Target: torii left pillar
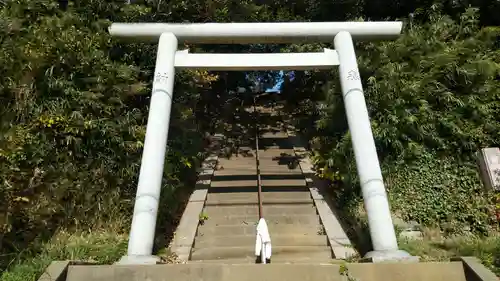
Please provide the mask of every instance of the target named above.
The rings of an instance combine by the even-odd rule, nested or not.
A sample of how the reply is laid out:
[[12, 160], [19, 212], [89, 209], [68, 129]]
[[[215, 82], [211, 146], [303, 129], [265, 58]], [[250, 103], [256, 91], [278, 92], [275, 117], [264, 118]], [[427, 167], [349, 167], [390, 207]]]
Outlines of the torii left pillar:
[[173, 94], [175, 71], [175, 56], [177, 49], [178, 41], [175, 35], [171, 33], [162, 33], [159, 39], [152, 93], [150, 104], [148, 120], [137, 190], [127, 255], [120, 260], [119, 264], [153, 264], [159, 261], [158, 257], [152, 255], [158, 209], [162, 184], [165, 155], [167, 146], [168, 134]]

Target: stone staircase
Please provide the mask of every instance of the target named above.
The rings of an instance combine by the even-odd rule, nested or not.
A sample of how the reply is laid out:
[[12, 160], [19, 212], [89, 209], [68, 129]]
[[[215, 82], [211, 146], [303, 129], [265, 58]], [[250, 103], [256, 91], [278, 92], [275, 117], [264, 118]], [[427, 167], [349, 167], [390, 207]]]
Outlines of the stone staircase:
[[[281, 144], [286, 143], [288, 135], [282, 132], [264, 134], [261, 139], [262, 146], [259, 153], [263, 195], [263, 212], [272, 238], [272, 263], [285, 263], [303, 262], [326, 263], [332, 259], [332, 252], [305, 179], [299, 165], [292, 165], [296, 155], [293, 149], [278, 146], [266, 145], [275, 141]], [[195, 238], [190, 260], [194, 261], [232, 263], [255, 263], [254, 251], [256, 235], [256, 225], [258, 221], [257, 170], [254, 149], [247, 149], [245, 154], [226, 158], [219, 157], [218, 168], [214, 173], [208, 192], [202, 215], [207, 218], [199, 227]]]

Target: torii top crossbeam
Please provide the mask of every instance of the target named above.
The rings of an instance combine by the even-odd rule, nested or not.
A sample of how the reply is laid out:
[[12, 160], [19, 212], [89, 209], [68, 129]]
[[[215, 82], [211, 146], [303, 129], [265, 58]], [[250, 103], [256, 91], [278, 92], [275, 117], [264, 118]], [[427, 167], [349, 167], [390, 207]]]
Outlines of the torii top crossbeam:
[[365, 40], [392, 39], [400, 35], [402, 28], [402, 22], [280, 22], [276, 23], [113, 23], [108, 30], [112, 36], [120, 37], [140, 41], [157, 41], [161, 34], [167, 32], [173, 33], [180, 43], [209, 44], [252, 44], [277, 43], [332, 42], [334, 36], [343, 30], [349, 32], [353, 38]]

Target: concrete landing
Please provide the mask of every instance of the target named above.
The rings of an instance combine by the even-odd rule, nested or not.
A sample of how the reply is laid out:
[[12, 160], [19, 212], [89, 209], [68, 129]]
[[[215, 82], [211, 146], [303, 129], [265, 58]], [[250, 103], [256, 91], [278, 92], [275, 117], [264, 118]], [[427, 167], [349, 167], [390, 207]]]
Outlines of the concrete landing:
[[484, 272], [483, 266], [474, 261], [460, 260], [462, 261], [426, 263], [412, 263], [350, 264], [342, 265], [334, 264], [326, 265], [303, 264], [299, 263], [291, 264], [270, 264], [266, 265], [250, 264], [236, 264], [196, 263], [180, 265], [105, 266], [73, 265], [68, 266], [66, 276], [56, 280], [65, 281], [168, 281], [172, 280], [179, 281], [192, 281], [196, 280], [205, 281], [275, 281], [279, 280], [296, 281], [340, 281], [349, 280], [372, 281], [487, 281], [493, 281], [495, 277], [489, 274], [492, 272]]

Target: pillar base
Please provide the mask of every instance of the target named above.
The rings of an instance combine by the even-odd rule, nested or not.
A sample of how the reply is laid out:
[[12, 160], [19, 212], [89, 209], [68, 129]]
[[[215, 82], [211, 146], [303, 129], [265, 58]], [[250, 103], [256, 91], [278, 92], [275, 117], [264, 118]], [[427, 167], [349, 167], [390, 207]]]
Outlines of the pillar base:
[[383, 262], [419, 262], [419, 256], [411, 256], [408, 252], [401, 250], [391, 250], [389, 251], [372, 251], [368, 252], [362, 260], [364, 262], [380, 263]]
[[121, 265], [147, 265], [156, 264], [160, 261], [160, 257], [151, 255], [146, 256], [146, 255], [142, 256], [134, 255], [126, 255], [121, 258], [120, 261], [119, 261], [114, 264]]

